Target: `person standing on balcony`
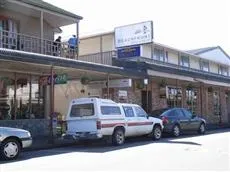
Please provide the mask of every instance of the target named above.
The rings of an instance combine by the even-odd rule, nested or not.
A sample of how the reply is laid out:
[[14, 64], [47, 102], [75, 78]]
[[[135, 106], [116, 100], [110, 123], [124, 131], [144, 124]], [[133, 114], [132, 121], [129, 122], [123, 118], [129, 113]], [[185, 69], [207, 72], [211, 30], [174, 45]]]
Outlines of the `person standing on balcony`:
[[74, 58], [75, 57], [76, 49], [77, 47], [78, 49], [77, 45], [78, 47], [78, 38], [77, 40], [76, 35], [74, 35], [68, 40], [69, 48], [69, 54], [70, 58]]
[[61, 50], [61, 36], [58, 36], [58, 37], [53, 44], [53, 55], [58, 56], [60, 56], [61, 52], [60, 54]]

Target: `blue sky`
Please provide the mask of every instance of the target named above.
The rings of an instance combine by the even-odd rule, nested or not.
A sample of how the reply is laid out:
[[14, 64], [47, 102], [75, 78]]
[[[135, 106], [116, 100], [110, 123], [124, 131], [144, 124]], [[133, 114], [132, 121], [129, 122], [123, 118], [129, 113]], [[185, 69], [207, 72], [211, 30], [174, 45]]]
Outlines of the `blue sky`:
[[[80, 23], [80, 36], [82, 36], [110, 31], [113, 31], [115, 27], [139, 22], [152, 20], [154, 24], [154, 41], [183, 50], [193, 49], [220, 45], [230, 56], [230, 1], [228, 0], [140, 0], [142, 1], [135, 0], [44, 0], [50, 3], [81, 16], [84, 18]], [[76, 28], [73, 24], [72, 26], [64, 27], [62, 35], [64, 39], [68, 39], [75, 32]]]

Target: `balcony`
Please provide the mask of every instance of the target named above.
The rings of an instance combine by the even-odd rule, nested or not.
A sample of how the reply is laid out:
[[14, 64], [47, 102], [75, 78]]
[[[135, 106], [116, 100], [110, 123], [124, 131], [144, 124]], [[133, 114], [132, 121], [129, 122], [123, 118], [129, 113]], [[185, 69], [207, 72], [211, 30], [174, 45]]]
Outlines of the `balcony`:
[[60, 57], [73, 59], [90, 62], [104, 64], [108, 65], [112, 65], [112, 58], [117, 55], [115, 51], [110, 51], [101, 53], [89, 54], [87, 55], [77, 56], [77, 49], [74, 50], [69, 47], [67, 42], [56, 43], [52, 40], [37, 38], [39, 37], [30, 36], [18, 33], [9, 32], [9, 31], [2, 30], [1, 32], [0, 30], [0, 48], [4, 48], [9, 49], [23, 51], [28, 52], [37, 53], [45, 55], [57, 56]]

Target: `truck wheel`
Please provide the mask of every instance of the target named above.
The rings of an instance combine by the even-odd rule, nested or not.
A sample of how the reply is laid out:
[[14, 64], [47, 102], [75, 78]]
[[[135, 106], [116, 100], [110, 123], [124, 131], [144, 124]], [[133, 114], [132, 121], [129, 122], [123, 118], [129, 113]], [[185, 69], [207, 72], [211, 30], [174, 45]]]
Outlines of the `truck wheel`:
[[118, 146], [124, 144], [125, 138], [124, 131], [120, 128], [118, 129], [116, 129], [113, 134], [112, 139], [113, 146], [114, 145]]
[[162, 134], [162, 130], [160, 126], [154, 126], [152, 133], [152, 139], [155, 140], [159, 140], [161, 138]]
[[12, 160], [17, 158], [21, 151], [21, 146], [19, 142], [15, 139], [9, 139], [5, 140], [2, 144], [0, 149], [0, 153], [1, 157], [5, 160]]

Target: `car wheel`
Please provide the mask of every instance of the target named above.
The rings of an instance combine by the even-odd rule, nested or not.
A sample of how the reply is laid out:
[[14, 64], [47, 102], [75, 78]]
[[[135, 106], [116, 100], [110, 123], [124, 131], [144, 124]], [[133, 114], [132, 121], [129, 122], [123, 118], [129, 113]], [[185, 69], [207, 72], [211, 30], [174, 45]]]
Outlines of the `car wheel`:
[[180, 129], [179, 125], [174, 125], [173, 129], [172, 130], [172, 134], [174, 137], [178, 137], [180, 134]]
[[116, 129], [114, 132], [112, 139], [113, 146], [114, 145], [118, 146], [124, 144], [125, 138], [124, 132], [123, 129]]
[[162, 134], [162, 130], [160, 126], [156, 126], [153, 128], [152, 135], [152, 139], [155, 140], [159, 140], [161, 138]]
[[21, 151], [21, 146], [19, 142], [15, 139], [8, 139], [4, 141], [1, 146], [1, 155], [4, 160], [9, 160], [16, 159], [20, 153]]
[[206, 128], [205, 129], [205, 124], [203, 123], [201, 123], [199, 127], [198, 132], [200, 134], [205, 134]]

